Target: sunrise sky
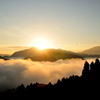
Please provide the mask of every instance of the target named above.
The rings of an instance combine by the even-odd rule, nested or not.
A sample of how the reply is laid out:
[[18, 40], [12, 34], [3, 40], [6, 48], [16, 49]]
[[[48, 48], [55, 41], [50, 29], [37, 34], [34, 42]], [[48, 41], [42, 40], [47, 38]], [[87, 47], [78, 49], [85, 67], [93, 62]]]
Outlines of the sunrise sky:
[[[100, 45], [100, 0], [0, 0], [0, 53], [7, 54], [7, 53], [12, 54], [14, 51], [19, 50], [30, 47], [35, 45], [41, 43], [42, 39], [46, 44], [47, 48], [59, 48], [74, 51], [81, 51], [88, 48], [95, 46]], [[38, 42], [37, 40], [39, 40], [39, 43]]]

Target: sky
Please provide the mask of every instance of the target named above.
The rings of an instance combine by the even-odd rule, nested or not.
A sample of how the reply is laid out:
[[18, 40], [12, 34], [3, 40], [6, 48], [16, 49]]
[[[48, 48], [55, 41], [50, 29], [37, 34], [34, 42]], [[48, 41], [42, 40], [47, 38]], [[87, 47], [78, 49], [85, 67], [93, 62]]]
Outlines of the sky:
[[11, 54], [15, 51], [24, 49], [35, 45], [36, 40], [43, 39], [45, 39], [45, 43], [46, 41], [48, 45], [48, 48], [59, 48], [67, 50], [76, 51], [78, 52], [86, 49], [91, 47], [100, 45], [100, 0], [0, 0], [0, 54]]

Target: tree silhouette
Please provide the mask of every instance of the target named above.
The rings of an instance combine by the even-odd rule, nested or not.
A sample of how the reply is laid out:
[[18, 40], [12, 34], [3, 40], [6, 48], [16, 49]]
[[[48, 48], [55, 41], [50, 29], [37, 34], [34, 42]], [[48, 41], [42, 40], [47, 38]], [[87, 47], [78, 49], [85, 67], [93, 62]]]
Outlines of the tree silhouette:
[[90, 72], [92, 76], [95, 72], [95, 65], [93, 61], [92, 62], [90, 65]]
[[25, 86], [23, 84], [17, 88], [17, 92], [19, 93], [23, 93], [25, 90]]
[[87, 76], [89, 73], [89, 63], [86, 61], [84, 65], [84, 67], [82, 73], [83, 76]]
[[55, 100], [59, 99], [63, 100], [61, 99], [73, 99], [74, 96], [74, 99], [80, 99], [81, 96], [83, 100], [84, 99], [92, 99], [96, 98], [98, 99], [100, 98], [99, 96], [99, 92], [98, 92], [100, 89], [100, 63], [98, 59], [96, 59], [95, 62], [96, 63], [92, 62], [91, 62], [90, 66], [89, 63], [86, 61], [83, 68], [82, 73], [82, 75], [81, 76], [75, 75], [70, 76], [69, 78], [65, 78], [63, 77], [62, 79], [58, 79], [57, 83], [53, 84], [50, 82], [47, 84], [43, 84], [37, 83], [37, 82], [33, 84], [31, 82], [31, 84], [26, 86], [26, 89], [25, 86], [23, 84], [17, 87], [19, 88], [12, 90], [12, 89], [5, 92], [1, 94], [0, 92], [0, 97], [4, 99], [5, 100], [7, 96], [7, 99], [13, 100], [15, 97], [17, 100], [20, 99], [34, 99], [34, 98], [38, 100], [41, 99], [45, 100], [50, 99], [50, 100], [55, 99]]

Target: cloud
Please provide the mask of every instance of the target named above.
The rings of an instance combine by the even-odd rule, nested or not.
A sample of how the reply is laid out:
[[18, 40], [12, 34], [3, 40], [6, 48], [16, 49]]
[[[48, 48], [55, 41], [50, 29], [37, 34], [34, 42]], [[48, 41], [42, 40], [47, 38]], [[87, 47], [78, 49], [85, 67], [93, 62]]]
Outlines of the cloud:
[[[30, 60], [26, 60], [18, 59], [17, 60], [11, 59], [12, 60], [3, 61], [5, 60], [0, 60], [0, 90], [2, 91], [6, 89], [16, 88], [18, 86], [23, 83], [24, 85], [28, 85], [28, 84], [37, 82], [41, 83], [45, 83], [45, 84], [50, 82], [55, 83], [56, 83], [58, 79], [62, 79], [64, 77], [69, 77], [69, 76], [74, 74], [75, 75], [79, 75], [80, 77], [84, 64], [85, 61], [80, 59], [61, 60], [59, 60], [55, 62], [36, 62], [36, 61], [34, 62]], [[90, 60], [92, 59], [88, 60], [90, 62], [93, 60]]]
[[19, 49], [25, 49], [30, 47], [26, 46], [7, 46], [9, 47], [5, 47], [8, 48]]

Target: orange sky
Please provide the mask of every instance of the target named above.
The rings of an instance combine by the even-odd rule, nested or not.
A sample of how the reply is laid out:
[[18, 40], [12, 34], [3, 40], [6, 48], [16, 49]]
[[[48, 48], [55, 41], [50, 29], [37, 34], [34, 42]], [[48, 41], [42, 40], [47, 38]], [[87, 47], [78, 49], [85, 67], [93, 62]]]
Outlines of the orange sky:
[[25, 49], [27, 47], [36, 46], [35, 40], [38, 40], [38, 38], [43, 38], [47, 41], [45, 41], [48, 48], [59, 48], [74, 51], [81, 51], [88, 48], [95, 46], [100, 45], [100, 10], [100, 1], [98, 0], [71, 0], [16, 0], [18, 1], [12, 0], [0, 0], [0, 54], [3, 53], [7, 53], [12, 54], [14, 51], [19, 50]]

